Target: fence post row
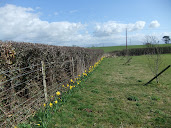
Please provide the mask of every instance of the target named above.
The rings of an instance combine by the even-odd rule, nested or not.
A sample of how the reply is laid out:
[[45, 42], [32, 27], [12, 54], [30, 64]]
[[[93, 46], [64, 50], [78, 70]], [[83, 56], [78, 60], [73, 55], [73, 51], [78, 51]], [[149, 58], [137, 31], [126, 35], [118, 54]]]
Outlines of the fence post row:
[[43, 80], [44, 92], [46, 104], [48, 102], [47, 93], [46, 79], [45, 68], [45, 66], [44, 61], [41, 61], [42, 65], [42, 70]]

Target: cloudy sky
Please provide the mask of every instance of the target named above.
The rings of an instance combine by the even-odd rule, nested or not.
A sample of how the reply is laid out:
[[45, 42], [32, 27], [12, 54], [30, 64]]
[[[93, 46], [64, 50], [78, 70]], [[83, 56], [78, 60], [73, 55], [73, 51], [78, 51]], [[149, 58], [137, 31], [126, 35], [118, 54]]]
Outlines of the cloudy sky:
[[162, 44], [161, 40], [163, 36], [171, 36], [171, 0], [0, 0], [0, 40], [9, 40], [39, 43], [58, 45], [67, 46], [77, 45], [78, 46], [100, 46], [117, 45], [121, 45], [125, 44], [125, 31], [127, 27], [128, 33], [128, 43], [131, 45], [137, 45], [142, 44], [145, 35], [149, 35], [156, 36]]

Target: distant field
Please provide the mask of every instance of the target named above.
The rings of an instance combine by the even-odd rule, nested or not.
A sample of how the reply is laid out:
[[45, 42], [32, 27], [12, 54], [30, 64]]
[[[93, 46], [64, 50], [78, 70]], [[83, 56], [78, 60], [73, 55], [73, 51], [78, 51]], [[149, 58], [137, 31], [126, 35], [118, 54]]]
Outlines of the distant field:
[[[121, 50], [126, 49], [126, 46], [111, 46], [107, 47], [91, 47], [91, 49], [100, 49], [104, 50], [105, 53], [113, 51]], [[128, 45], [128, 49], [135, 48], [144, 48], [147, 46], [143, 45], [130, 45], [129, 47]], [[160, 44], [161, 47], [171, 46], [171, 44]]]

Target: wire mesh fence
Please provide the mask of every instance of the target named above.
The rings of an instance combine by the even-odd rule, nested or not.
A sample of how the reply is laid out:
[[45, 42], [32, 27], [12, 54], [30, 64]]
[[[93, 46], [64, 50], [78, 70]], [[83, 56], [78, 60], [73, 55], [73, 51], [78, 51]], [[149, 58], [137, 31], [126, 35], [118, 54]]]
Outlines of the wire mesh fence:
[[43, 62], [35, 65], [31, 65], [27, 67], [13, 69], [4, 71], [0, 70], [0, 127], [5, 128], [10, 128], [15, 126], [19, 123], [26, 120], [29, 117], [35, 113], [42, 105], [50, 99], [50, 97], [55, 95], [55, 92], [60, 91], [62, 92], [65, 91], [62, 87], [63, 84], [69, 83], [70, 79], [74, 79], [77, 76], [83, 73], [92, 63], [85, 63], [84, 58], [82, 59], [83, 60], [79, 59], [70, 58], [69, 60], [54, 62]]

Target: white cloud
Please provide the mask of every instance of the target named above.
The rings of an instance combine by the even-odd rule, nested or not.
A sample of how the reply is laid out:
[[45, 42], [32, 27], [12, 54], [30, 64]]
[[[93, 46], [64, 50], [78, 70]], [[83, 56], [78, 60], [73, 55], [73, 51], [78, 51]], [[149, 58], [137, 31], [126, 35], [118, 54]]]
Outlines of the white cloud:
[[138, 21], [134, 24], [129, 24], [127, 25], [128, 31], [133, 31], [140, 30], [144, 28], [146, 23], [145, 21]]
[[156, 28], [160, 26], [160, 23], [156, 20], [153, 21], [152, 20], [149, 26], [151, 28]]
[[43, 21], [40, 19], [38, 14], [35, 14], [33, 9], [29, 8], [19, 7], [14, 5], [10, 5], [8, 4], [3, 7], [0, 8], [0, 39], [3, 40], [11, 40], [20, 41], [46, 43], [50, 42], [51, 43], [55, 43], [61, 45], [65, 42], [72, 42], [80, 40], [80, 38], [83, 38], [83, 35], [80, 34], [79, 31], [84, 29], [85, 25], [84, 25], [80, 23], [62, 22], [51, 22]]
[[[45, 43], [47, 44], [71, 46], [72, 45], [85, 46], [87, 45], [92, 46], [92, 44], [104, 44], [113, 43], [113, 45], [119, 45], [124, 44], [125, 40], [125, 34], [121, 33], [126, 31], [125, 30], [127, 27], [129, 32], [127, 37], [132, 39], [132, 44], [142, 44], [141, 40], [145, 36], [142, 34], [137, 32], [136, 30], [140, 30], [143, 29], [146, 23], [143, 21], [138, 21], [134, 23], [126, 24], [119, 23], [115, 21], [111, 21], [103, 23], [99, 23], [95, 24], [96, 26], [94, 30], [92, 30], [91, 25], [91, 24], [86, 25], [78, 22], [79, 23], [70, 22], [66, 21], [60, 22], [52, 22], [44, 21], [39, 18], [39, 14], [35, 12], [35, 10], [31, 8], [20, 7], [18, 6], [8, 4], [3, 7], [0, 7], [0, 40], [9, 40], [29, 42], [38, 43]], [[160, 35], [160, 37], [167, 34], [167, 33], [163, 34], [157, 34], [155, 35]], [[168, 36], [171, 36], [170, 32]]]
[[126, 24], [118, 23], [114, 21], [110, 21], [102, 24], [98, 23], [95, 28], [94, 35], [95, 36], [109, 36], [113, 34], [120, 33], [124, 31], [125, 31], [126, 27], [128, 30], [129, 31], [134, 31], [143, 29], [145, 25], [145, 22], [143, 21], [137, 21], [136, 23], [132, 24]]

